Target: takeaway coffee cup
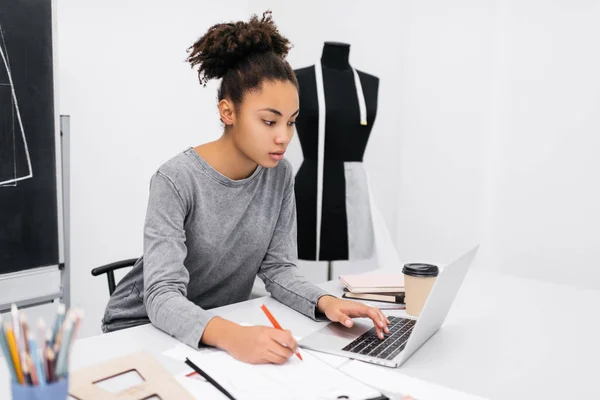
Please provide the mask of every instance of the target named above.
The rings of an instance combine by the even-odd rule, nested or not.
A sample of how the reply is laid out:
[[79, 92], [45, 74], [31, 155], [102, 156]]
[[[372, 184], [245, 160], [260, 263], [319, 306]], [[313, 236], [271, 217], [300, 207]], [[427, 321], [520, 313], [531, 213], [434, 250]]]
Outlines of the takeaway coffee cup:
[[433, 286], [438, 275], [439, 271], [438, 266], [425, 263], [411, 263], [405, 264], [402, 271], [405, 279], [405, 292], [406, 314], [417, 317], [419, 316]]

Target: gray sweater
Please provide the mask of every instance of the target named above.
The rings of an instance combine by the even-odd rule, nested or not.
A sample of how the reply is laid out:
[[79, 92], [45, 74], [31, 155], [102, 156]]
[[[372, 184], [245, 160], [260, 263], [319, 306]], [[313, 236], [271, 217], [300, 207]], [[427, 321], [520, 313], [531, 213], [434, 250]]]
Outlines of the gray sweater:
[[102, 322], [102, 330], [106, 332], [151, 322], [157, 327], [193, 347], [197, 347], [206, 326], [213, 316], [209, 309], [248, 299], [256, 276], [261, 278], [270, 294], [276, 299], [310, 318], [317, 319], [316, 306], [318, 299], [326, 293], [299, 275], [295, 263], [297, 255], [295, 198], [291, 165], [286, 159], [270, 170], [259, 166], [250, 177], [240, 180], [231, 180], [214, 169], [191, 148], [163, 164], [151, 179], [149, 199], [144, 230], [144, 253], [133, 268], [119, 283], [108, 303]]

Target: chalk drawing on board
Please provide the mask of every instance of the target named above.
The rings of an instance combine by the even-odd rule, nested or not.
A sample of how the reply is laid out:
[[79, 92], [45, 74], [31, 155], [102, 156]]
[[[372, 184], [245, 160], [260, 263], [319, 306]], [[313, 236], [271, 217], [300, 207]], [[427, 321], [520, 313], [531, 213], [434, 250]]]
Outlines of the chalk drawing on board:
[[[10, 61], [2, 28], [0, 25], [0, 139], [0, 187], [5, 186], [16, 186], [18, 182], [33, 177], [30, 155], [19, 109], [10, 67]], [[19, 168], [26, 161], [26, 171]]]

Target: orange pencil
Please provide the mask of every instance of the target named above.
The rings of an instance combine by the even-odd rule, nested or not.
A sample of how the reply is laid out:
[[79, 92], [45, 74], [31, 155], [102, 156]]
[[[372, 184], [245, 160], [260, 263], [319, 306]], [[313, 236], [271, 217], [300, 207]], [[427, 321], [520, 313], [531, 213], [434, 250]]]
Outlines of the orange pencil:
[[[274, 328], [276, 329], [283, 330], [283, 329], [274, 317], [263, 303], [260, 307], [270, 321]], [[297, 357], [301, 360], [303, 360], [299, 352], [296, 352]]]
[[5, 330], [7, 342], [17, 377], [19, 383], [22, 385], [25, 383], [24, 378], [23, 372], [21, 367], [20, 356], [16, 340], [12, 326], [10, 323], [6, 323]]

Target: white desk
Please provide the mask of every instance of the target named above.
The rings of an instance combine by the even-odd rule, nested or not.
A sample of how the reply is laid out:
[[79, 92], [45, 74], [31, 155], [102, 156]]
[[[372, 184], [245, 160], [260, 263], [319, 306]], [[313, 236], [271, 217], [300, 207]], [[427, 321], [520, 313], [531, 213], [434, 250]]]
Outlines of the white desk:
[[[372, 366], [385, 375], [399, 373], [469, 393], [492, 399], [600, 399], [598, 379], [600, 348], [600, 324], [596, 321], [600, 304], [600, 292], [471, 270], [443, 327], [398, 370]], [[186, 365], [161, 355], [179, 342], [150, 325], [146, 325], [117, 332], [78, 340], [73, 351], [72, 366], [75, 369], [139, 350], [146, 350], [155, 356], [175, 375], [186, 371]], [[266, 303], [283, 327], [302, 337], [322, 327], [325, 323], [314, 322], [270, 298], [262, 298], [214, 309], [215, 313], [239, 323], [269, 324], [259, 307], [261, 303]], [[9, 398], [8, 375], [5, 364], [0, 364], [0, 399]], [[341, 294], [341, 289], [335, 281], [321, 285], [334, 294]], [[401, 315], [401, 311], [385, 313]]]

